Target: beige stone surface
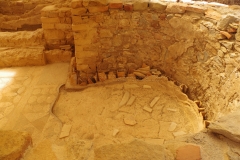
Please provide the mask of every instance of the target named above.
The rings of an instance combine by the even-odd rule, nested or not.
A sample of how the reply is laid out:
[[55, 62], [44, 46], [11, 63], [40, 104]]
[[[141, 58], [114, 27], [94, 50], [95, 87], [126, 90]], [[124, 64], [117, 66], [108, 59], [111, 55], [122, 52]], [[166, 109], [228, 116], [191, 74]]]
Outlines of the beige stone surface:
[[174, 158], [170, 151], [166, 150], [165, 148], [160, 145], [157, 145], [149, 144], [143, 141], [135, 140], [133, 141], [128, 143], [115, 145], [108, 145], [95, 149], [95, 159], [98, 160], [103, 160], [101, 159], [110, 160], [114, 159], [119, 160], [125, 160], [123, 159], [130, 160], [134, 160], [132, 159], [141, 160], [147, 160], [145, 159], [157, 160], [161, 159], [162, 160], [173, 160]]
[[238, 125], [235, 124], [238, 124], [240, 120], [239, 121], [239, 117], [240, 111], [238, 110], [231, 113], [229, 114], [222, 117], [221, 117], [214, 122], [211, 123], [209, 127], [210, 130], [215, 133], [221, 134], [230, 139], [237, 142], [240, 142], [240, 130]]
[[0, 159], [3, 160], [7, 160], [20, 159], [25, 152], [26, 149], [31, 146], [31, 136], [25, 132], [13, 131], [5, 131], [1, 130], [0, 133]]

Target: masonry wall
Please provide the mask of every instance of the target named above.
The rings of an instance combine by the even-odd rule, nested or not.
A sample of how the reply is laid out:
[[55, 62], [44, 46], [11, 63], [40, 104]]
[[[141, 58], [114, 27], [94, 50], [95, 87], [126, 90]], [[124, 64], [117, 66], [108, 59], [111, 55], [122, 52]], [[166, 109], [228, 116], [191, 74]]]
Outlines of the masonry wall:
[[[78, 77], [78, 84], [87, 83], [89, 78], [93, 78], [102, 73], [107, 75], [113, 72], [116, 76], [118, 72], [124, 72], [126, 77], [143, 64], [149, 65], [152, 68], [157, 68], [167, 75], [171, 79], [175, 79], [190, 86], [189, 95], [192, 99], [200, 99], [204, 101], [204, 107], [209, 109], [209, 117], [214, 118], [220, 116], [222, 110], [229, 110], [233, 107], [232, 103], [238, 103], [240, 100], [234, 88], [227, 80], [228, 77], [238, 75], [237, 70], [240, 52], [239, 47], [239, 20], [239, 10], [225, 7], [192, 4], [153, 2], [134, 2], [130, 3], [114, 2], [105, 3], [101, 2], [88, 3], [76, 0], [72, 1], [72, 28], [74, 35], [76, 66]], [[211, 112], [211, 106], [219, 104], [217, 111]], [[231, 79], [235, 82], [239, 79]], [[227, 88], [228, 94], [224, 94]], [[225, 15], [230, 12], [231, 14]]]

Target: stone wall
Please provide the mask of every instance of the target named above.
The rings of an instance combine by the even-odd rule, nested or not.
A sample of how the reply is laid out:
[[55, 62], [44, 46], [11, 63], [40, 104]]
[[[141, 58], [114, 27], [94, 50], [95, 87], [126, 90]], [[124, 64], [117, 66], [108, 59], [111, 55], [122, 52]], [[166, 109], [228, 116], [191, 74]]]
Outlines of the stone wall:
[[52, 5], [46, 7], [42, 9], [41, 14], [42, 27], [44, 31], [44, 34], [48, 49], [60, 49], [63, 45], [63, 47], [66, 45], [73, 46], [74, 41], [73, 43], [72, 23], [71, 12], [71, 8], [66, 7], [62, 8], [58, 8], [54, 5]]
[[[189, 86], [190, 86], [189, 95], [192, 99], [199, 99], [203, 101], [203, 106], [208, 109], [208, 116], [210, 119], [220, 116], [222, 111], [230, 110], [236, 106], [230, 104], [239, 102], [239, 97], [236, 91], [235, 86], [231, 86], [227, 79], [238, 74], [239, 48], [239, 27], [239, 8], [224, 6], [204, 5], [199, 2], [195, 4], [177, 3], [171, 3], [138, 1], [129, 3], [118, 2], [88, 1], [90, 2], [75, 0], [72, 3], [72, 16], [75, 48], [76, 66], [79, 83], [85, 84], [89, 78], [91, 79], [102, 73], [106, 74], [111, 73], [124, 72], [126, 76], [142, 66], [143, 63], [153, 68], [157, 68], [167, 75], [170, 79], [174, 79]], [[219, 107], [213, 111], [212, 105], [219, 105]], [[227, 88], [229, 94], [224, 94]], [[215, 102], [217, 98], [220, 102]], [[239, 79], [230, 79], [234, 81]]]

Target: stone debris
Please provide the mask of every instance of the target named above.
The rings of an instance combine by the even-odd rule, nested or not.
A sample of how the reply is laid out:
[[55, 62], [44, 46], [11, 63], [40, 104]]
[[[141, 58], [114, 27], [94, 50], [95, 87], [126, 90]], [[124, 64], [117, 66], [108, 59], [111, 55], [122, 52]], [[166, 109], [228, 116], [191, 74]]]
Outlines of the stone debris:
[[183, 131], [176, 131], [178, 132], [173, 132], [173, 135], [176, 137], [186, 135], [187, 133]]
[[225, 31], [220, 31], [221, 34], [225, 36], [229, 39], [233, 36], [232, 35]]
[[151, 101], [150, 106], [151, 108], [157, 103], [160, 98], [161, 97], [156, 97]]
[[137, 123], [133, 115], [129, 115], [125, 117], [124, 118], [124, 123], [127, 125], [133, 126], [137, 124]]
[[168, 131], [172, 132], [173, 131], [176, 129], [177, 125], [177, 123], [173, 122], [171, 122], [170, 127], [169, 125]]
[[143, 110], [144, 110], [150, 113], [154, 110], [153, 109], [147, 106], [144, 106]]
[[119, 130], [118, 129], [114, 129], [113, 132], [113, 137], [115, 137], [119, 132]]
[[125, 91], [125, 92], [120, 103], [119, 102], [119, 107], [120, 107], [126, 104], [128, 101], [130, 97], [130, 93], [127, 91]]
[[146, 75], [140, 72], [134, 71], [133, 74], [138, 77], [141, 78], [145, 78], [146, 76]]
[[239, 142], [240, 142], [240, 126], [235, 124], [239, 124], [240, 120], [240, 110], [238, 110], [231, 113], [229, 114], [221, 117], [215, 121], [211, 123], [210, 124], [208, 127], [210, 131], [223, 135], [228, 138], [234, 141]]
[[177, 156], [176, 154], [176, 160], [200, 160], [202, 159], [201, 154], [201, 152], [200, 147], [194, 144], [186, 144], [186, 145], [179, 147], [176, 152]]
[[70, 125], [64, 124], [62, 128], [61, 132], [59, 136], [59, 138], [64, 138], [68, 136], [69, 136], [72, 126], [73, 125]]
[[124, 89], [133, 89], [141, 87], [140, 86], [136, 84], [131, 84], [128, 83], [124, 84]]
[[107, 80], [107, 76], [103, 71], [102, 73], [98, 73], [98, 77], [100, 82], [106, 81]]
[[177, 109], [169, 108], [167, 108], [168, 111], [175, 112], [177, 111]]
[[136, 96], [131, 96], [126, 105], [129, 106], [131, 106], [134, 102], [136, 98]]
[[30, 135], [24, 132], [10, 131], [5, 131], [1, 130], [0, 133], [0, 159], [3, 160], [10, 160], [21, 159], [24, 154], [26, 150], [32, 143], [32, 141]]
[[143, 88], [146, 89], [150, 89], [153, 88], [149, 85], [143, 85]]

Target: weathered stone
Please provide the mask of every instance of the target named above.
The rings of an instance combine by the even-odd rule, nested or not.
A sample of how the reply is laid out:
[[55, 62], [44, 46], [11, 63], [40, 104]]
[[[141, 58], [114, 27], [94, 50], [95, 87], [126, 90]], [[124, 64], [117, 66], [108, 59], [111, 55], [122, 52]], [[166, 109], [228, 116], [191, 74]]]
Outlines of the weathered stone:
[[72, 16], [79, 16], [87, 12], [87, 9], [83, 7], [79, 8], [76, 8], [71, 10]]
[[178, 14], [185, 13], [187, 5], [183, 3], [171, 3], [167, 6], [166, 11], [168, 13], [173, 13], [177, 14], [180, 13]]
[[170, 131], [170, 132], [175, 130], [177, 126], [177, 123], [173, 122], [171, 122], [170, 127], [169, 125], [168, 131]]
[[153, 109], [147, 106], [144, 106], [143, 109], [144, 110], [150, 113], [151, 113]]
[[153, 88], [149, 85], [143, 85], [143, 88], [146, 89], [150, 89]]
[[197, 13], [205, 13], [206, 10], [208, 10], [204, 7], [193, 5], [189, 5], [186, 7], [186, 11], [189, 11]]
[[234, 42], [226, 41], [220, 41], [221, 44], [229, 50], [231, 50], [233, 46]]
[[230, 139], [237, 142], [240, 142], [240, 126], [234, 124], [238, 124], [240, 120], [240, 110], [236, 110], [238, 111], [234, 111], [234, 112], [227, 115], [219, 118], [215, 121], [211, 123], [210, 123], [209, 127], [208, 127], [210, 131], [220, 134], [221, 134]]
[[109, 11], [108, 10], [108, 6], [96, 6], [92, 7], [88, 7], [89, 14], [90, 13], [103, 12]]
[[14, 131], [0, 131], [0, 159], [3, 160], [10, 160], [21, 159], [25, 151], [31, 144], [31, 137], [27, 133]]
[[173, 135], [176, 137], [186, 135], [187, 133], [183, 131], [176, 131], [178, 132], [173, 132]]
[[157, 103], [160, 98], [161, 97], [156, 97], [151, 101], [150, 106], [151, 107], [152, 107]]
[[103, 71], [102, 73], [98, 73], [99, 81], [102, 82], [107, 80], [107, 76]]
[[127, 125], [133, 126], [137, 124], [137, 123], [133, 115], [126, 115], [128, 116], [124, 117], [124, 123]]
[[128, 101], [126, 105], [129, 106], [131, 106], [134, 102], [136, 98], [135, 96], [131, 96], [131, 97]]
[[64, 124], [61, 131], [59, 138], [64, 138], [68, 136], [69, 136], [72, 125], [68, 125]]
[[121, 102], [119, 103], [119, 107], [120, 107], [126, 104], [128, 101], [130, 97], [130, 93], [127, 91], [126, 91], [123, 96]]
[[106, 29], [101, 29], [99, 32], [99, 34], [101, 38], [112, 37], [113, 35], [111, 31]]
[[227, 15], [225, 16], [218, 22], [217, 27], [219, 30], [226, 30], [230, 23], [235, 22], [239, 19], [233, 15]]
[[235, 39], [238, 41], [240, 41], [240, 27], [238, 27], [237, 33], [235, 35]]
[[220, 20], [221, 18], [221, 14], [218, 12], [212, 9], [208, 9], [205, 13], [205, 17], [210, 18], [216, 20]]
[[240, 52], [240, 42], [238, 42], [236, 41], [234, 46], [235, 50], [238, 50], [236, 51]]
[[142, 11], [147, 9], [148, 7], [148, 1], [144, 0], [139, 0], [141, 1], [135, 1], [133, 4], [133, 10], [136, 11]]
[[116, 74], [113, 72], [109, 72], [108, 77], [109, 80], [114, 79], [116, 79]]
[[145, 160], [160, 160], [158, 159], [165, 160], [174, 160], [174, 157], [170, 151], [166, 150], [163, 146], [159, 145], [155, 145], [149, 144], [145, 142], [137, 140], [133, 141], [129, 143], [119, 144], [112, 144], [100, 147], [101, 148], [97, 148], [94, 150], [95, 156], [95, 160], [121, 160], [131, 160], [135, 159], [140, 160], [140, 159]]
[[200, 149], [200, 147], [196, 145], [192, 144], [186, 144], [186, 145], [179, 147], [176, 152], [177, 152], [176, 159], [177, 160], [200, 160], [202, 159]]
[[120, 0], [113, 0], [109, 1], [109, 6], [108, 4], [109, 8], [110, 9], [122, 9], [123, 7], [123, 2]]
[[82, 7], [82, 0], [72, 0], [71, 5], [71, 6], [73, 9]]
[[144, 78], [147, 77], [143, 74], [139, 72], [134, 71], [136, 72], [133, 72], [134, 75], [140, 78]]
[[151, 0], [149, 3], [149, 8], [154, 10], [158, 12], [162, 12], [160, 13], [164, 12], [167, 7], [167, 4], [163, 2], [155, 0]]
[[51, 18], [45, 17], [41, 17], [42, 24], [43, 23], [49, 23], [47, 24], [56, 23], [60, 23], [60, 19], [58, 18]]

